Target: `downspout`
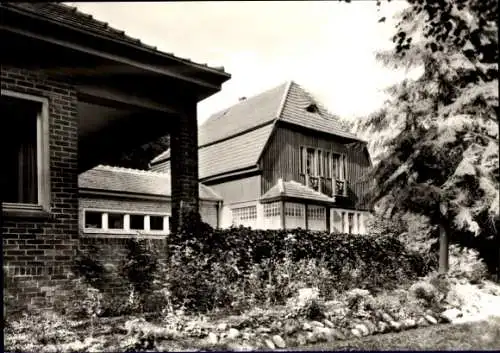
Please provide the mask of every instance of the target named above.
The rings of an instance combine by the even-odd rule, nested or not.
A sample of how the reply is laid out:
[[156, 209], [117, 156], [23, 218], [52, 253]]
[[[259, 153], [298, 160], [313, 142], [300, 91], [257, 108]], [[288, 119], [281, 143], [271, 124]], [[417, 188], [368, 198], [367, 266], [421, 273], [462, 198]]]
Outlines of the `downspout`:
[[216, 206], [216, 224], [217, 228], [220, 228], [220, 222], [221, 216], [220, 214], [222, 210], [222, 202], [224, 201], [217, 201]]

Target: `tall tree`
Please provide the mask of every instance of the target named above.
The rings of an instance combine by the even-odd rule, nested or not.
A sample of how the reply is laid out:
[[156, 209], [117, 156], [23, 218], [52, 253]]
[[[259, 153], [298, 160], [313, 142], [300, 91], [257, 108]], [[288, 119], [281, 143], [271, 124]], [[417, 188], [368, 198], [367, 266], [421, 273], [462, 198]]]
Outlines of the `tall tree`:
[[[368, 197], [387, 215], [400, 215], [408, 212], [422, 214], [440, 231], [440, 273], [448, 271], [448, 242], [461, 235], [472, 234], [483, 239], [491, 239], [496, 235], [499, 217], [498, 91], [498, 31], [497, 20], [498, 0], [408, 0], [408, 7], [398, 14], [394, 50], [378, 54], [379, 59], [390, 67], [410, 69], [417, 66], [423, 68], [423, 74], [415, 80], [408, 79], [390, 88], [392, 98], [384, 108], [361, 123], [359, 127], [375, 131], [393, 129], [378, 148], [380, 153], [372, 175], [377, 184]], [[500, 275], [500, 249], [496, 249], [498, 270]]]

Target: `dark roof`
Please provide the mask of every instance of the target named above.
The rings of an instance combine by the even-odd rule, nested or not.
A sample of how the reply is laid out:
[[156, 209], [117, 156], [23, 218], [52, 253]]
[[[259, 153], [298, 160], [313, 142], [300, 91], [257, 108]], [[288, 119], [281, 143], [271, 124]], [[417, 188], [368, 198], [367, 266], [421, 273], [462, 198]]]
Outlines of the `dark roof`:
[[135, 38], [129, 36], [123, 31], [110, 27], [108, 23], [97, 20], [91, 15], [81, 12], [75, 7], [60, 3], [46, 2], [20, 2], [4, 3], [2, 2], [1, 6], [24, 11], [53, 20], [76, 29], [98, 35], [136, 47], [141, 49], [150, 51], [156, 54], [167, 56], [171, 59], [173, 59], [206, 69], [224, 74], [229, 75], [222, 67], [211, 67], [206, 64], [198, 63], [194, 62], [189, 59], [176, 56], [172, 53], [166, 53], [158, 50], [156, 47], [148, 45]]
[[[138, 194], [156, 196], [171, 196], [171, 183], [170, 174], [117, 167], [99, 165], [96, 167], [80, 174], [78, 178], [78, 185], [80, 189], [90, 189], [95, 190]], [[201, 200], [212, 201], [220, 201], [223, 199], [208, 186], [199, 183], [199, 196]]]
[[284, 181], [280, 178], [277, 183], [266, 192], [261, 198], [262, 201], [280, 198], [281, 197], [287, 197], [314, 201], [334, 203], [335, 199], [313, 189], [299, 183], [295, 181]]
[[[199, 159], [199, 178], [204, 178], [242, 168], [255, 166], [273, 130], [274, 122], [282, 121], [321, 132], [343, 137], [357, 141], [362, 141], [351, 133], [343, 129], [339, 118], [330, 113], [297, 83], [290, 81], [254, 96], [241, 101], [235, 105], [212, 115], [198, 130]], [[151, 164], [156, 164], [170, 158], [170, 149], [152, 159]], [[312, 104], [318, 108], [310, 113], [306, 108]]]

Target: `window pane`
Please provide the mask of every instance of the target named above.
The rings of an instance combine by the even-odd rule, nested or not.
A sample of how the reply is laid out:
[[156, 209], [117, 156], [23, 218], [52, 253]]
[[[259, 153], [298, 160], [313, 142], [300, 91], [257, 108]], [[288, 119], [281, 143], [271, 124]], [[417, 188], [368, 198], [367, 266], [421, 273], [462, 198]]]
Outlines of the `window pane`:
[[101, 212], [89, 211], [85, 211], [85, 228], [102, 228], [102, 214]]
[[124, 227], [124, 216], [123, 214], [115, 213], [109, 213], [108, 216], [108, 228], [111, 229], [123, 229]]
[[37, 157], [37, 119], [38, 115], [41, 110], [41, 104], [32, 101], [5, 96], [1, 96], [1, 137], [3, 141], [10, 141], [6, 145], [6, 149], [2, 153], [2, 162], [3, 166], [2, 171], [4, 174], [6, 185], [4, 189], [4, 202], [38, 204]]
[[348, 226], [349, 234], [351, 234], [353, 233], [354, 221], [354, 215], [353, 213], [349, 213], [348, 216]]
[[314, 149], [307, 149], [306, 168], [306, 173], [309, 175], [313, 175], [314, 171], [314, 156], [315, 152]]
[[150, 216], [150, 230], [157, 230], [161, 231], [164, 230], [163, 227], [163, 217], [161, 216]]
[[130, 229], [135, 230], [143, 230], [144, 228], [144, 216], [142, 215], [130, 215]]

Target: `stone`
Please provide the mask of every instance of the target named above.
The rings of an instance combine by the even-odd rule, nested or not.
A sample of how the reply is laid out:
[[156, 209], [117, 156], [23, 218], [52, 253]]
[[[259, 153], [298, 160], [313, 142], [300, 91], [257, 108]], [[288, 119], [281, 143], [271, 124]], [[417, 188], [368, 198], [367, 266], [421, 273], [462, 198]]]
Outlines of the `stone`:
[[323, 320], [324, 325], [330, 328], [335, 328], [335, 326], [330, 320], [326, 319]]
[[415, 320], [410, 318], [403, 320], [403, 327], [407, 329], [414, 328], [418, 325], [417, 324]]
[[226, 331], [228, 328], [228, 324], [226, 323], [220, 323], [217, 325], [217, 329], [220, 331]]
[[429, 322], [423, 317], [419, 317], [421, 318], [417, 319], [417, 323], [416, 321], [418, 327], [425, 327], [429, 326]]
[[359, 338], [363, 336], [362, 332], [358, 329], [356, 328], [352, 328], [354, 329], [350, 329], [352, 330], [350, 331], [353, 336]]
[[388, 332], [389, 326], [386, 322], [380, 321], [377, 324], [378, 331], [382, 333]]
[[263, 327], [258, 327], [256, 330], [257, 333], [270, 333], [272, 330], [270, 328], [266, 327], [261, 326]]
[[218, 342], [218, 337], [216, 333], [210, 332], [205, 339], [208, 344], [212, 345], [216, 345]]
[[463, 316], [463, 314], [460, 310], [456, 309], [448, 309], [441, 313], [440, 316], [444, 321], [448, 323], [452, 323], [457, 319]]
[[274, 350], [276, 347], [273, 342], [273, 341], [269, 339], [265, 339], [264, 342], [267, 348]]
[[312, 325], [307, 322], [304, 322], [302, 326], [302, 329], [305, 331], [311, 331], [312, 329]]
[[315, 327], [324, 327], [324, 324], [318, 321], [310, 321], [310, 324]]
[[383, 312], [381, 315], [381, 317], [385, 322], [389, 323], [395, 320], [387, 313]]
[[316, 336], [318, 341], [326, 341], [330, 342], [335, 340], [336, 338], [335, 330], [331, 328], [325, 327], [314, 327], [313, 332]]
[[278, 335], [274, 335], [272, 338], [272, 340], [275, 346], [282, 349], [286, 347], [286, 344], [282, 337]]
[[438, 321], [433, 316], [428, 314], [429, 315], [425, 315], [424, 317], [429, 323], [434, 325], [438, 323]]
[[395, 321], [391, 321], [389, 324], [392, 329], [396, 331], [397, 331], [401, 330], [402, 326], [399, 322]]
[[240, 335], [240, 331], [234, 328], [230, 328], [227, 334], [227, 338], [231, 340], [233, 340], [239, 337]]
[[370, 333], [368, 328], [363, 324], [357, 324], [356, 326], [355, 324], [355, 329], [356, 329], [361, 332], [362, 335], [364, 336], [368, 336]]

